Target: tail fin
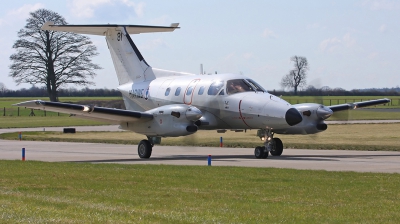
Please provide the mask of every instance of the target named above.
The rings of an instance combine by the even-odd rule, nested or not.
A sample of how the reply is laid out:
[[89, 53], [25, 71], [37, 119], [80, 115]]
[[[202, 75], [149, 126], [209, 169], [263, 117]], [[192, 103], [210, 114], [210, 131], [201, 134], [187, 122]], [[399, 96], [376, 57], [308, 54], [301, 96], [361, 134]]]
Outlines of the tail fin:
[[44, 30], [49, 30], [70, 32], [84, 34], [101, 35], [106, 37], [107, 42], [118, 78], [120, 85], [130, 82], [136, 83], [155, 79], [156, 77], [151, 66], [147, 63], [130, 37], [129, 33], [134, 34], [158, 32], [171, 32], [178, 28], [178, 23], [171, 24], [169, 27], [161, 26], [126, 25], [113, 25], [109, 24], [105, 25], [56, 25], [52, 22], [46, 22], [41, 29]]

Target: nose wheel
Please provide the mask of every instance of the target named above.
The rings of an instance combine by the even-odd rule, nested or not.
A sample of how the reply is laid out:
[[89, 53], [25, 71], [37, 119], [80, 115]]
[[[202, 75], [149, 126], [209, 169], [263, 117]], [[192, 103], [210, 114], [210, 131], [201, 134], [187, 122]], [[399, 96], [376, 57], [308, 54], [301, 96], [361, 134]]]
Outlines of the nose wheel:
[[258, 136], [263, 140], [265, 141], [263, 146], [257, 146], [254, 151], [254, 154], [257, 159], [263, 159], [267, 158], [269, 153], [273, 156], [279, 156], [282, 154], [283, 150], [283, 145], [282, 141], [278, 138], [273, 138], [274, 133], [269, 129], [263, 129], [258, 132]]
[[259, 146], [258, 145], [255, 149], [254, 153], [256, 158], [260, 159], [264, 159], [268, 157], [268, 152], [265, 147]]
[[273, 138], [273, 147], [271, 147], [270, 155], [271, 154], [273, 156], [280, 156], [282, 154], [283, 150], [283, 145], [282, 141], [278, 138]]

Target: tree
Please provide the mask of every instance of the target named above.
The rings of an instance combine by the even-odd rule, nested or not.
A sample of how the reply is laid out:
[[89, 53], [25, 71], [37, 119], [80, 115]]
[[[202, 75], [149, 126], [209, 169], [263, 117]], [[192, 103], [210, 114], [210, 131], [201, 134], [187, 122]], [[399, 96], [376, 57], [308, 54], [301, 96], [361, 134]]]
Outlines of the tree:
[[7, 91], [7, 89], [4, 83], [0, 82], [0, 92], [2, 93], [6, 91]]
[[58, 25], [66, 25], [67, 23], [64, 18], [57, 13], [46, 9], [40, 9], [31, 13], [24, 28], [17, 33], [19, 38], [12, 47], [18, 51], [10, 56], [12, 63], [10, 66], [10, 76], [13, 77], [17, 84], [25, 83], [45, 85], [48, 94], [51, 101], [58, 101], [58, 88], [67, 84], [73, 84], [85, 86], [94, 83], [87, 80], [92, 78], [96, 75], [94, 71], [102, 68], [96, 64], [92, 63], [91, 58], [98, 54], [96, 48], [88, 37], [82, 35], [71, 33], [41, 30], [42, 25], [47, 21], [51, 21]]
[[306, 75], [307, 77], [306, 71], [309, 70], [307, 59], [304, 57], [294, 56], [290, 59], [295, 63], [294, 65], [294, 69], [290, 70], [289, 74], [285, 75], [282, 79], [281, 82], [281, 86], [285, 88], [294, 88], [294, 94], [297, 95], [298, 88], [302, 87], [306, 85]]

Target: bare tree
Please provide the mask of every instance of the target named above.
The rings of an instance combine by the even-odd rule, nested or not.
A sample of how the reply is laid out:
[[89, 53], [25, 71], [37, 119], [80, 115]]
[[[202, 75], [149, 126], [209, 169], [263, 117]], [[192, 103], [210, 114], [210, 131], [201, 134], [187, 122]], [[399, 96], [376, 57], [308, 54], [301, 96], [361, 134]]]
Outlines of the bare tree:
[[306, 71], [309, 70], [307, 59], [304, 57], [294, 56], [290, 59], [295, 63], [294, 65], [294, 69], [290, 70], [289, 74], [285, 75], [282, 79], [281, 82], [281, 86], [285, 88], [294, 88], [294, 94], [297, 95], [298, 88], [302, 87], [306, 85], [306, 75], [307, 77]]
[[8, 90], [7, 89], [4, 83], [0, 82], [0, 92], [4, 92]]
[[17, 84], [25, 83], [46, 85], [45, 86], [51, 101], [58, 101], [58, 96], [57, 92], [58, 88], [66, 84], [73, 84], [86, 86], [94, 83], [87, 80], [89, 76], [92, 79], [95, 75], [94, 70], [102, 68], [91, 62], [91, 57], [98, 55], [97, 50], [88, 37], [82, 35], [70, 33], [41, 30], [42, 25], [47, 21], [52, 21], [57, 25], [66, 25], [67, 23], [64, 18], [57, 13], [46, 9], [40, 9], [31, 13], [24, 28], [17, 33], [19, 38], [12, 47], [18, 51], [10, 56], [12, 63], [10, 66], [10, 76], [12, 76]]

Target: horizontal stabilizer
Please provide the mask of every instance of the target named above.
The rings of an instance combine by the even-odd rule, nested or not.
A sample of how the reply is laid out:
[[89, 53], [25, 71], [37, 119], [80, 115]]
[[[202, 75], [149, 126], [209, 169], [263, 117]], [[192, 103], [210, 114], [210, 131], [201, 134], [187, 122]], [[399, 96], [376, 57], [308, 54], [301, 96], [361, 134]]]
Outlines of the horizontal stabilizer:
[[91, 25], [54, 25], [54, 22], [48, 21], [42, 26], [41, 30], [47, 30], [60, 31], [77, 33], [82, 34], [100, 35], [104, 36], [109, 28], [113, 28], [122, 27], [126, 27], [126, 31], [130, 34], [150, 33], [159, 32], [171, 32], [181, 27], [178, 27], [179, 23], [173, 23], [169, 26], [159, 26], [137, 25], [125, 25], [113, 24]]
[[342, 104], [330, 106], [327, 107], [329, 108], [334, 112], [338, 111], [355, 109], [365, 107], [371, 106], [388, 103], [390, 102], [390, 99], [385, 98], [385, 99], [372, 100], [368, 101], [351, 103]]
[[109, 121], [113, 123], [127, 122], [142, 121], [147, 121], [153, 119], [153, 115], [149, 113], [134, 111], [111, 108], [98, 107], [89, 105], [84, 105], [65, 103], [44, 101], [40, 100], [33, 100], [14, 104], [14, 106], [24, 107], [32, 109], [36, 109], [71, 114], [81, 117], [90, 118], [97, 120]]

